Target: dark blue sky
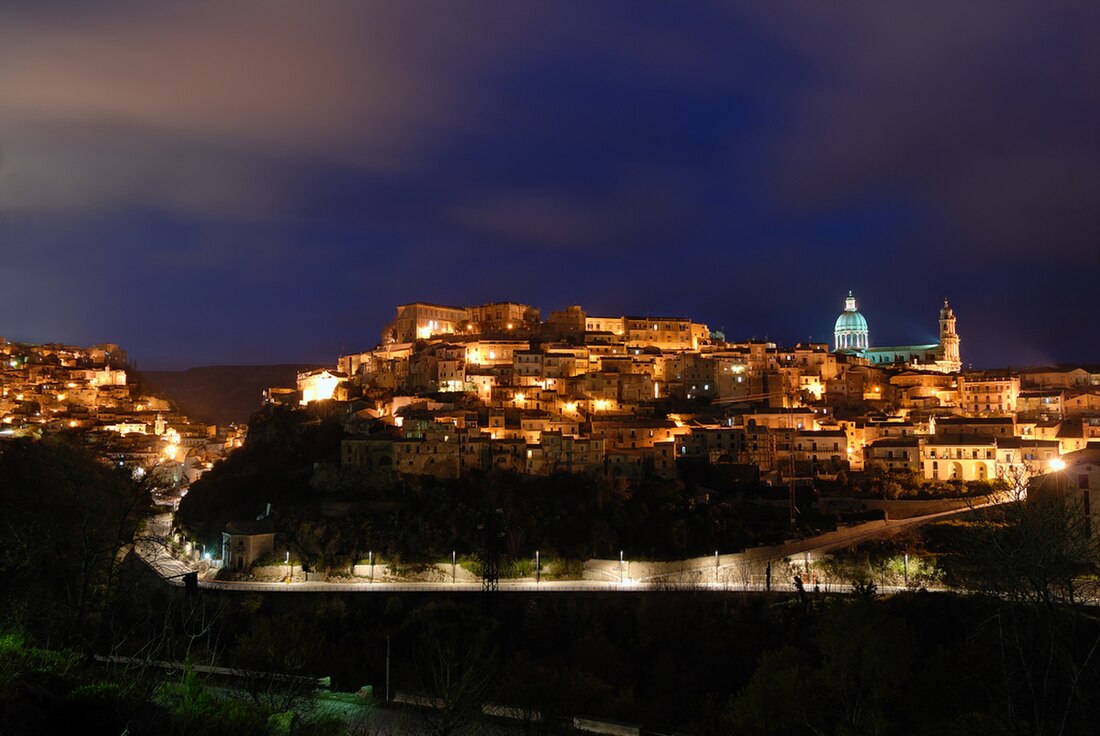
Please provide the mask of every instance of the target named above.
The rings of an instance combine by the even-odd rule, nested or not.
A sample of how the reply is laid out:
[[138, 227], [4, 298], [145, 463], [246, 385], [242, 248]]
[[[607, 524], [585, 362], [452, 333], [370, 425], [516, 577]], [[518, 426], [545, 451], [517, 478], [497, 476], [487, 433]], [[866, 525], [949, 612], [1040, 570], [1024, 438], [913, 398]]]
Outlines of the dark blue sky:
[[338, 353], [372, 347], [397, 303], [419, 300], [466, 304], [509, 298], [550, 310], [577, 303], [593, 312], [686, 315], [724, 330], [730, 339], [827, 340], [848, 288], [855, 291], [877, 345], [933, 341], [940, 298], [948, 295], [958, 315], [964, 362], [980, 366], [1065, 361], [1100, 362], [1094, 291], [1100, 276], [1100, 7], [1095, 3], [801, 3], [504, 2], [69, 4], [8, 2], [0, 10], [0, 336], [29, 341], [122, 342], [144, 368], [171, 368], [217, 363], [333, 362]]

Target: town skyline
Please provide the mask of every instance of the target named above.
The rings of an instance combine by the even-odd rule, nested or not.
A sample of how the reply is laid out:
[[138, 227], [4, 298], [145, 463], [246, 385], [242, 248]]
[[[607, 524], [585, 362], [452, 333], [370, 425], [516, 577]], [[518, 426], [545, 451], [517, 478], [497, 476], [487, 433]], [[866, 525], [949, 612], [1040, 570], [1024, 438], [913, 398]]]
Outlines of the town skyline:
[[[332, 355], [371, 349], [384, 342], [378, 338], [392, 322], [392, 317], [374, 318], [377, 328], [373, 334], [349, 335], [334, 339], [329, 353], [292, 352], [277, 354], [283, 357], [269, 361], [249, 360], [247, 355], [240, 361], [212, 359], [208, 362], [163, 362], [143, 351], [140, 344], [136, 350], [128, 350], [128, 358], [134, 366], [148, 370], [185, 370], [190, 368], [223, 365], [330, 365]], [[698, 320], [712, 331], [724, 335], [727, 342], [736, 343], [759, 341], [773, 343], [781, 347], [792, 347], [798, 344], [828, 344], [832, 350], [837, 348], [831, 326], [835, 316], [823, 313], [814, 319], [818, 332], [788, 339], [760, 330], [749, 330], [743, 333], [731, 332], [724, 324]], [[933, 342], [937, 336], [933, 321], [929, 316], [933, 310], [927, 309], [922, 322], [919, 314], [906, 316], [899, 324], [889, 325], [871, 315], [875, 345], [902, 345]], [[1092, 365], [1100, 363], [1100, 355], [1093, 358], [1075, 356], [1051, 357], [1062, 354], [1049, 346], [1034, 345], [1025, 355], [1032, 355], [1033, 360], [1014, 361], [1009, 359], [991, 363], [976, 363], [969, 353], [976, 341], [983, 348], [980, 338], [967, 341], [968, 356], [962, 360], [962, 367], [968, 370], [1039, 367], [1046, 365]], [[13, 342], [29, 344], [95, 344], [109, 342], [127, 345], [123, 340], [75, 340], [53, 336], [23, 336], [18, 330], [9, 335], [0, 335]], [[622, 311], [609, 310], [605, 312], [623, 317], [630, 315], [649, 318], [697, 319], [684, 310], [648, 311], [634, 309]], [[464, 302], [451, 302], [447, 306], [471, 306], [482, 302], [468, 300]], [[442, 300], [425, 299], [406, 303], [426, 303], [442, 305]], [[862, 312], [864, 300], [856, 293]], [[557, 307], [563, 309], [575, 303], [571, 302]], [[539, 309], [545, 315], [552, 310]], [[836, 301], [843, 306], [842, 297]], [[102, 334], [110, 337], [110, 330]]]

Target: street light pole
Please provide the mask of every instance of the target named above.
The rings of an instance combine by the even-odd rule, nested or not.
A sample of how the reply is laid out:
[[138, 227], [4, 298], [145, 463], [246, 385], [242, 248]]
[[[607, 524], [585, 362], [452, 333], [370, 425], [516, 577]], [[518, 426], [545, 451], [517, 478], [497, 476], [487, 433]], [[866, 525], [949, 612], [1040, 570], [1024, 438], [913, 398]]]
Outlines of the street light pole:
[[369, 582], [373, 584], [373, 569], [374, 565], [373, 558], [373, 551], [368, 551], [369, 576]]
[[289, 550], [287, 550], [285, 560], [288, 570], [287, 581], [288, 586], [290, 584], [292, 575], [289, 560]]
[[454, 584], [456, 581], [456, 553], [453, 549], [452, 554], [452, 583]]
[[624, 551], [620, 549], [620, 584], [624, 583], [623, 582], [623, 575], [624, 555]]
[[719, 554], [718, 550], [715, 550], [715, 584], [717, 585], [719, 582]]
[[539, 550], [536, 550], [536, 586], [540, 581], [540, 554]]

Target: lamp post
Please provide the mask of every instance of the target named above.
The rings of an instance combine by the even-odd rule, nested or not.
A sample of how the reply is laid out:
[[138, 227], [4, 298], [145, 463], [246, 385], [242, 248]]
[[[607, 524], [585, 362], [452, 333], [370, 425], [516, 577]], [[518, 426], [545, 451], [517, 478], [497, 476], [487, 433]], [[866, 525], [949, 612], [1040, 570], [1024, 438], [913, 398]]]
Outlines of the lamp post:
[[540, 554], [539, 550], [536, 550], [536, 586], [540, 581]]
[[452, 584], [456, 583], [456, 551], [452, 550]]
[[715, 584], [718, 585], [719, 581], [719, 554], [718, 550], [715, 550]]
[[623, 550], [620, 550], [620, 584], [624, 583], [623, 582], [623, 574], [624, 558], [624, 554]]
[[288, 568], [287, 583], [289, 585], [291, 581], [291, 570], [289, 560], [289, 550], [287, 550], [285, 554], [285, 562]]

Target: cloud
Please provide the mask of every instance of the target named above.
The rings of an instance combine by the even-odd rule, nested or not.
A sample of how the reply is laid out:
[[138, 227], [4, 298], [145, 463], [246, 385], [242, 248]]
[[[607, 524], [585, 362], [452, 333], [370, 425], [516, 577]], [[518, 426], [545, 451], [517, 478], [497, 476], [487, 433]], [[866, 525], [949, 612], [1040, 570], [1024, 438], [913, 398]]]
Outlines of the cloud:
[[27, 5], [0, 10], [0, 156], [0, 205], [8, 210], [131, 207], [141, 203], [176, 211], [220, 214], [260, 212], [271, 214], [293, 197], [293, 166], [321, 161], [373, 171], [408, 171], [449, 133], [471, 124], [478, 103], [468, 92], [485, 65], [506, 59], [515, 39], [506, 25], [512, 14], [467, 13], [457, 6], [432, 8], [432, 12], [400, 11], [397, 6], [271, 2], [69, 6], [63, 15]]
[[627, 167], [633, 169], [634, 177], [606, 191], [537, 191], [518, 189], [485, 190], [461, 197], [451, 206], [450, 217], [456, 229], [469, 233], [474, 239], [497, 243], [508, 248], [630, 249], [636, 251], [660, 244], [680, 230], [690, 227], [695, 207], [686, 196], [690, 190], [690, 176], [678, 171], [662, 171], [652, 168]]
[[904, 197], [926, 204], [958, 225], [958, 243], [985, 253], [995, 250], [1020, 254], [1053, 230], [1060, 231], [1058, 247], [1062, 252], [1088, 253], [1100, 235], [1100, 222], [1089, 212], [1088, 195], [1100, 185], [1100, 148], [1093, 128], [1100, 114], [1100, 93], [1088, 70], [1100, 67], [1100, 6], [1077, 3], [1060, 8], [1022, 2], [977, 2], [964, 5], [863, 3], [807, 9], [796, 17], [770, 15], [759, 18], [804, 66], [805, 74], [797, 83], [780, 91], [785, 111], [769, 143], [775, 165], [771, 192], [793, 205], [811, 209], [842, 209], [867, 198]]

